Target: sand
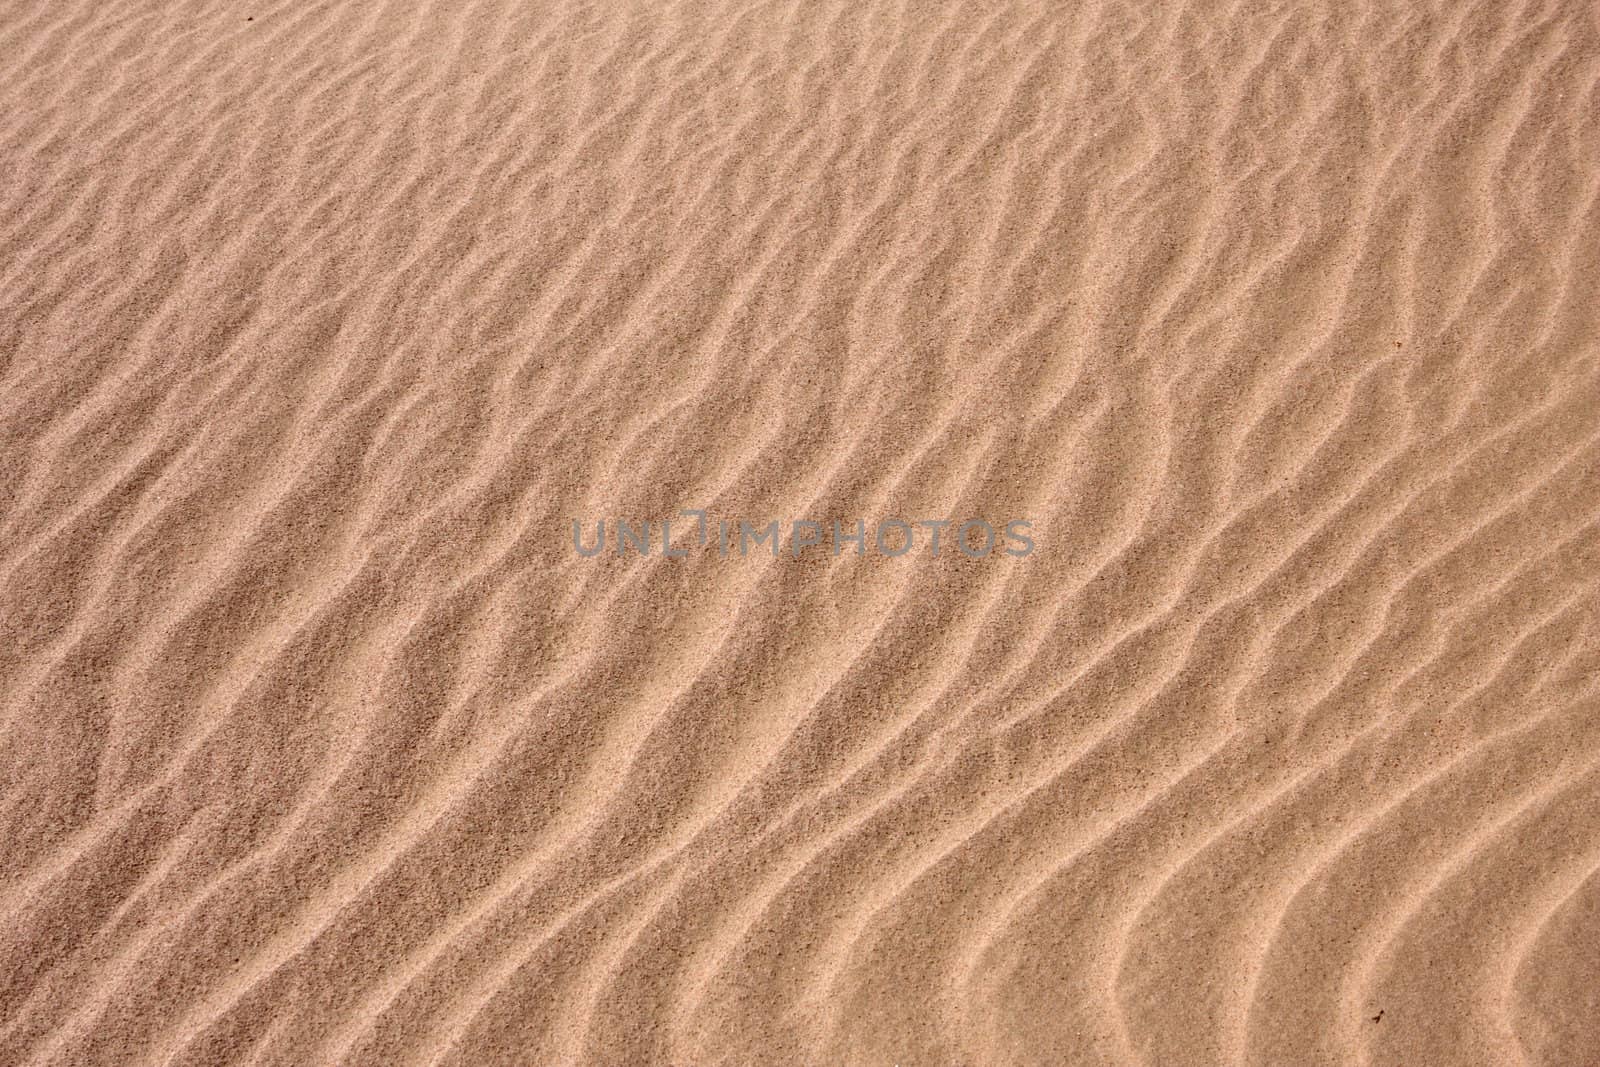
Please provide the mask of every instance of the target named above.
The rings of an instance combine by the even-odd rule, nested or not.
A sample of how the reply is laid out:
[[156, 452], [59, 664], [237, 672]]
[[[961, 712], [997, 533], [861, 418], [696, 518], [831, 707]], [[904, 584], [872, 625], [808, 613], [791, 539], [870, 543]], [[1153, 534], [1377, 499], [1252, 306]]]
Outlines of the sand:
[[637, 0], [8, 0], [0, 9], [0, 1065], [1398, 1065], [1600, 1065], [1600, 15], [1580, 0], [1272, 2]]

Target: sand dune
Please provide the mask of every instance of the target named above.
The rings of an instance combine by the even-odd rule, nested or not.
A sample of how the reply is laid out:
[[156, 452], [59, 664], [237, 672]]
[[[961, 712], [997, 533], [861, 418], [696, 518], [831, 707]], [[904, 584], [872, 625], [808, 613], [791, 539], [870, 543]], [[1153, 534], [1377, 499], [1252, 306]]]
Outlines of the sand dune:
[[1577, 0], [1310, 3], [557, 1], [8, 0], [0, 14], [0, 778], [0, 1065], [697, 1064], [1585, 1065], [1600, 1058], [1600, 17]]

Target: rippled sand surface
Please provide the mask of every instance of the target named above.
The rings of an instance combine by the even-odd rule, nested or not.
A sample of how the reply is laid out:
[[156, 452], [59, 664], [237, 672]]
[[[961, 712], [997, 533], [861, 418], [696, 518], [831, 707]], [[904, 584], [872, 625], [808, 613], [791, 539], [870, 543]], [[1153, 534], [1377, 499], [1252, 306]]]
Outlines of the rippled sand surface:
[[[0, 1064], [9, 1065], [1338, 1065], [1600, 1064], [1600, 16], [1589, 2], [740, 0], [5, 0], [0, 11]], [[908, 553], [788, 547], [790, 522], [1031, 521], [1031, 554]], [[718, 552], [678, 510], [785, 527], [783, 551]], [[676, 558], [614, 550], [615, 520], [672, 526]], [[598, 556], [574, 551], [572, 523], [608, 525]]]

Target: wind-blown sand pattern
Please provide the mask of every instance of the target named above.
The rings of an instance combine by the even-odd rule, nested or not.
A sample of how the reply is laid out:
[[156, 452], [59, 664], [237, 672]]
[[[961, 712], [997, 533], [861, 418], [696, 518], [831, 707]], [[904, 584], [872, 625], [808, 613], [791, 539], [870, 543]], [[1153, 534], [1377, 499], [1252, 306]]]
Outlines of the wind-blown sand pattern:
[[[1600, 1063], [1600, 15], [1578, 0], [1330, 3], [919, 2], [7, 0], [0, 15], [0, 989], [0, 1064], [711, 1064], [1588, 1065]], [[671, 518], [683, 507], [739, 519], [1032, 519], [1031, 556], [713, 553], [578, 556], [570, 523]]]

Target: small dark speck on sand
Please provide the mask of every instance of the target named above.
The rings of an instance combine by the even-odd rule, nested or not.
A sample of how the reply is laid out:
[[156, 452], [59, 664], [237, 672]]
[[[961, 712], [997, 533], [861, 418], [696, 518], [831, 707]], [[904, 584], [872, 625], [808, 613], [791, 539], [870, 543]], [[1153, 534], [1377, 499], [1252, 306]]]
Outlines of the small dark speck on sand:
[[1380, 1010], [1378, 1014], [1372, 1017], [1372, 1022], [1376, 1023], [1380, 1022], [1384, 1014], [1384, 1010]]

